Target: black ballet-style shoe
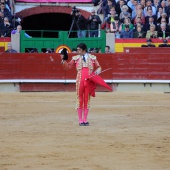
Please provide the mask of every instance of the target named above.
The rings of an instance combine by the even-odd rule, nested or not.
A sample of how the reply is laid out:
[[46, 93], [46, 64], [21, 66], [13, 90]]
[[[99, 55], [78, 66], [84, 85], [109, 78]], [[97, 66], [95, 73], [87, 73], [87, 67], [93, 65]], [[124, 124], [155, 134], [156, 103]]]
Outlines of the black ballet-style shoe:
[[87, 122], [85, 123], [84, 121], [84, 126], [89, 126], [89, 122]]
[[79, 123], [79, 126], [84, 126], [84, 123]]

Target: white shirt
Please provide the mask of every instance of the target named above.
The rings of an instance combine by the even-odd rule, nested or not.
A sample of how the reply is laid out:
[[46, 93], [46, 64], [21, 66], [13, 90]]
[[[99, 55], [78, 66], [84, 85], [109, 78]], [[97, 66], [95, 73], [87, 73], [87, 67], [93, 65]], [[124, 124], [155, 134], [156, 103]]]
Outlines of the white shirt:
[[82, 54], [82, 60], [84, 55], [86, 61], [87, 61], [88, 55], [86, 52], [83, 56]]

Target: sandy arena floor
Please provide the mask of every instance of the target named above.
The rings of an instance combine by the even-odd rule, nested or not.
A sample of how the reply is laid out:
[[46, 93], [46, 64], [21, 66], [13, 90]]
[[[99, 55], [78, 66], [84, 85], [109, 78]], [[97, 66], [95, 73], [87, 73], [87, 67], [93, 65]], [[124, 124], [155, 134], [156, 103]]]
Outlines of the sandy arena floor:
[[75, 104], [75, 92], [41, 93], [0, 93], [0, 170], [90, 170], [170, 170], [170, 94], [156, 93], [110, 93], [98, 92], [95, 98], [91, 98], [91, 108], [89, 116], [90, 127], [78, 127], [77, 114], [74, 108]]

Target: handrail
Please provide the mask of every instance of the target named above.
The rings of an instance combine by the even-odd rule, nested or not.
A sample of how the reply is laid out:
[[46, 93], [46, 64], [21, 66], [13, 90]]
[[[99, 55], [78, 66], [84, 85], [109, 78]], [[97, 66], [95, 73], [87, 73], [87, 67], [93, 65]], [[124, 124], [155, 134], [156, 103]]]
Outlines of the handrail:
[[[69, 79], [65, 80], [61, 79], [10, 79], [6, 80], [4, 79], [0, 79], [0, 83], [2, 84], [3, 83], [67, 83], [65, 82], [70, 83], [76, 83], [76, 80], [74, 79]], [[165, 84], [163, 83], [168, 83], [169, 85], [170, 81], [170, 80], [113, 80], [109, 79], [111, 80], [106, 79], [105, 82], [108, 83], [161, 83]]]

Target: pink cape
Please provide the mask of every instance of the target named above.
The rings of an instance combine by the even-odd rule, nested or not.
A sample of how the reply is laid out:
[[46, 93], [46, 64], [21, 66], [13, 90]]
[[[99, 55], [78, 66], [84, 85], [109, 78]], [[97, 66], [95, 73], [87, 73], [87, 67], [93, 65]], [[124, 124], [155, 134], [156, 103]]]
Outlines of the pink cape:
[[112, 91], [112, 88], [108, 85], [106, 83], [100, 76], [95, 74], [96, 73], [91, 73], [86, 79], [85, 85], [88, 89], [90, 95], [94, 97], [95, 97], [95, 94], [96, 84], [98, 84], [104, 87], [110, 91]]

